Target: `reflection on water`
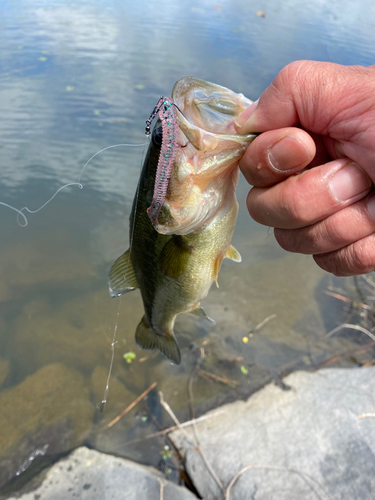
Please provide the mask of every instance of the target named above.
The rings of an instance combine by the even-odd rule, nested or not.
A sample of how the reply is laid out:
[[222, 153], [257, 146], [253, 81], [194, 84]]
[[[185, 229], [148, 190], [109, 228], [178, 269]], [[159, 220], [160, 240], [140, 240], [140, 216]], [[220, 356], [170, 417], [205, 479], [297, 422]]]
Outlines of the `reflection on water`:
[[[18, 227], [14, 212], [0, 206], [1, 243], [0, 320], [0, 465], [7, 464], [0, 474], [0, 489], [10, 483], [15, 489], [14, 475], [25, 468], [18, 478], [30, 479], [42, 464], [82, 443], [170, 470], [169, 477], [176, 480], [177, 452], [163, 453], [166, 438], [143, 439], [172, 423], [158, 402], [157, 389], [181, 419], [189, 419], [187, 385], [192, 380], [196, 416], [225, 401], [245, 397], [268, 381], [296, 368], [311, 369], [337, 356], [336, 366], [351, 366], [372, 361], [373, 350], [358, 351], [358, 346], [370, 342], [364, 333], [344, 329], [328, 339], [324, 334], [345, 321], [373, 327], [370, 312], [349, 301], [372, 303], [371, 284], [330, 278], [307, 257], [286, 255], [262, 227], [249, 220], [244, 202], [248, 187], [242, 179], [239, 186], [240, 214], [233, 242], [243, 255], [243, 264], [225, 262], [220, 277], [220, 289], [213, 289], [204, 303], [208, 314], [217, 320], [216, 327], [187, 314], [177, 320], [176, 330], [182, 351], [182, 365], [174, 366], [157, 353], [138, 350], [133, 336], [143, 311], [138, 291], [126, 296], [119, 301], [108, 298], [107, 273], [112, 262], [128, 245], [128, 216], [142, 161], [143, 148], [110, 148], [93, 159], [82, 176], [83, 189], [67, 188], [38, 214], [30, 215], [27, 228]], [[302, 57], [364, 66], [373, 63], [374, 31], [371, 22], [375, 8], [372, 2], [307, 2], [252, 2], [241, 0], [219, 4], [212, 2], [117, 1], [74, 4], [61, 0], [51, 2], [13, 0], [2, 3], [0, 71], [0, 201], [19, 207], [39, 208], [62, 184], [76, 181], [83, 165], [97, 150], [119, 143], [144, 144], [144, 122], [161, 94], [167, 95], [180, 77], [190, 75], [218, 83], [256, 99], [283, 65]], [[113, 373], [105, 413], [101, 414], [97, 407], [103, 396], [110, 360], [114, 325], [118, 324]], [[157, 388], [110, 429], [108, 423], [155, 381]], [[325, 295], [323, 291], [333, 287], [336, 294], [349, 300]], [[130, 364], [124, 359], [124, 353], [136, 353]], [[256, 328], [266, 317], [275, 316], [261, 328]], [[259, 8], [267, 13], [265, 19], [255, 15]]]

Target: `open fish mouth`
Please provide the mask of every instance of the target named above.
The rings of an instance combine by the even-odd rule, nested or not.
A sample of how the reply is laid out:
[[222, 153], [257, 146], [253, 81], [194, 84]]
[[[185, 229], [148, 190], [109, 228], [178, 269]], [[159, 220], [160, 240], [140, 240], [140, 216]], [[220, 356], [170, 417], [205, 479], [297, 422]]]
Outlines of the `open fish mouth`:
[[237, 134], [234, 126], [234, 122], [238, 115], [253, 103], [241, 93], [236, 93], [224, 87], [192, 77], [185, 77], [177, 82], [172, 91], [172, 99], [176, 106], [176, 111], [179, 128], [183, 132], [194, 147], [199, 151], [216, 148], [221, 141], [232, 141], [236, 144], [245, 147], [255, 138], [254, 133], [242, 136]]
[[238, 179], [238, 162], [247, 146], [257, 136], [253, 134], [241, 135], [236, 133], [234, 122], [238, 115], [252, 103], [242, 94], [238, 94], [224, 87], [191, 77], [185, 77], [176, 83], [172, 92], [172, 98], [161, 97], [148, 122], [148, 131], [150, 119], [158, 113], [163, 127], [163, 137], [156, 175], [152, 203], [146, 211], [154, 227], [159, 233], [181, 235], [198, 230], [210, 223], [225, 201], [226, 196], [232, 196]]

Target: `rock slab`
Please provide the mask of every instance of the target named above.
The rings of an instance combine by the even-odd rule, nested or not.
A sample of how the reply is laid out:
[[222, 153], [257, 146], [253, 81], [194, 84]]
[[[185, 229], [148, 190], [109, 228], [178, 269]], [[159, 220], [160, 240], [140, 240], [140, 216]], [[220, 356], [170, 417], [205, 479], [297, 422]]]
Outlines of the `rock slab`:
[[[295, 372], [283, 380], [292, 389], [284, 391], [274, 384], [270, 384], [251, 396], [246, 402], [238, 401], [221, 408], [224, 412], [197, 425], [198, 436], [203, 450], [210, 464], [223, 484], [225, 491], [235, 474], [247, 466], [253, 466], [240, 475], [226, 497], [208, 471], [196, 449], [192, 432], [187, 430], [187, 435], [178, 430], [169, 436], [185, 456], [187, 471], [200, 495], [206, 500], [245, 500], [267, 500], [274, 498], [281, 500], [324, 500], [375, 499], [375, 417], [359, 418], [360, 414], [375, 413], [375, 367], [352, 369], [326, 369], [315, 373]], [[312, 477], [322, 485], [325, 492], [310, 478]]]
[[175, 484], [167, 481], [163, 475], [153, 468], [134, 463], [128, 460], [104, 454], [81, 446], [73, 452], [67, 458], [58, 462], [49, 469], [43, 482], [37, 489], [17, 497], [12, 497], [7, 500], [139, 500], [143, 499], [152, 500], [197, 500], [195, 496], [186, 489]]

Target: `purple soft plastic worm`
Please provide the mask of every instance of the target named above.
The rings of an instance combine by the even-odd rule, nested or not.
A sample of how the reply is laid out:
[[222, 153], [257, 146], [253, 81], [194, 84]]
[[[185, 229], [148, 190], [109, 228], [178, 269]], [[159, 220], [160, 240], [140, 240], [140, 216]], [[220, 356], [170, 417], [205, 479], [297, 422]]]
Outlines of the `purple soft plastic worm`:
[[[148, 216], [155, 227], [158, 223], [158, 218], [165, 200], [166, 194], [175, 156], [178, 148], [178, 126], [174, 102], [171, 98], [162, 96], [159, 100], [150, 118], [147, 122], [148, 130], [153, 117], [158, 113], [160, 119], [162, 124], [162, 130], [163, 132], [161, 149], [157, 169], [154, 186], [153, 200], [150, 206], [147, 210]], [[147, 134], [147, 126], [146, 131]]]

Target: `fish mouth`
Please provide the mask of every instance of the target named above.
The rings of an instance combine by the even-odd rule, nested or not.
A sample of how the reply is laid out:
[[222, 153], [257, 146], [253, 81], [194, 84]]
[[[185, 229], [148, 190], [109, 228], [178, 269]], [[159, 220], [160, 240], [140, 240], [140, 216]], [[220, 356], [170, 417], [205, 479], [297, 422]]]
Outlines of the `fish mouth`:
[[236, 133], [234, 122], [241, 112], [245, 110], [253, 102], [240, 93], [236, 93], [224, 87], [192, 77], [184, 77], [176, 83], [172, 91], [172, 99], [176, 105], [176, 112], [179, 128], [196, 150], [203, 151], [217, 148], [218, 144], [224, 140], [228, 146], [228, 141], [240, 150], [246, 147], [256, 136], [255, 134], [240, 135]]
[[221, 220], [229, 211], [237, 214], [235, 190], [238, 180], [238, 163], [246, 148], [256, 135], [252, 134], [242, 135], [237, 134], [234, 125], [236, 119], [252, 102], [244, 96], [221, 86], [192, 77], [185, 77], [177, 82], [172, 91], [172, 98], [161, 98], [163, 106], [158, 112], [162, 115], [163, 138], [155, 180], [152, 205], [146, 210], [155, 230], [162, 234], [185, 235], [194, 231], [202, 230], [214, 221]]

